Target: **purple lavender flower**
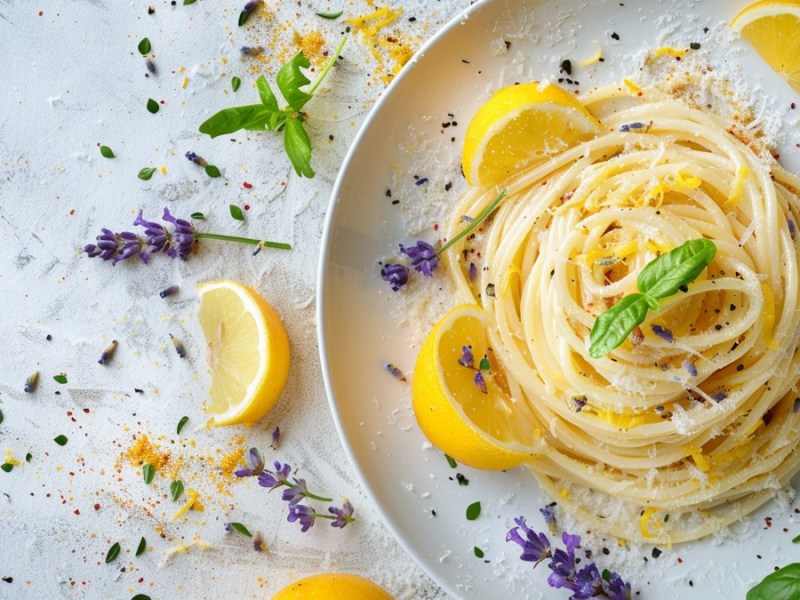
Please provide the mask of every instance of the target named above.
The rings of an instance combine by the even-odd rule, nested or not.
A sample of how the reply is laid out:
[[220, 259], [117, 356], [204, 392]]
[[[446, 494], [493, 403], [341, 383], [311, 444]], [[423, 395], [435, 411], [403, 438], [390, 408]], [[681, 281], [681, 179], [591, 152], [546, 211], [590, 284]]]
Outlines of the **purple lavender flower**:
[[256, 10], [262, 3], [262, 0], [250, 0], [250, 1], [246, 3], [243, 9], [244, 11], [248, 12], [252, 12]]
[[408, 282], [408, 278], [409, 272], [407, 267], [398, 263], [387, 263], [381, 267], [381, 278], [389, 283], [393, 291], [397, 291]]
[[171, 257], [179, 256], [184, 261], [192, 252], [195, 240], [194, 229], [191, 223], [183, 219], [176, 218], [170, 214], [169, 210], [165, 207], [162, 219], [174, 225], [174, 232], [173, 236], [177, 249], [171, 248], [167, 249], [167, 254]]
[[488, 389], [483, 373], [480, 371], [476, 371], [473, 380], [477, 388], [484, 394], [488, 394]]
[[291, 505], [296, 504], [303, 500], [308, 495], [308, 491], [306, 481], [303, 479], [292, 478], [294, 479], [294, 484], [283, 491], [282, 499]]
[[[92, 258], [98, 256], [104, 260], [111, 260], [113, 266], [120, 261], [140, 254], [142, 250], [143, 242], [135, 233], [129, 232], [124, 232], [117, 234], [106, 228], [102, 228], [102, 234], [96, 237], [97, 244], [88, 244], [82, 249]], [[141, 255], [143, 262], [147, 262], [146, 255]]]
[[207, 161], [192, 151], [188, 151], [185, 153], [185, 157], [192, 162], [204, 168], [208, 165]]
[[665, 340], [668, 343], [674, 343], [674, 338], [671, 330], [656, 324], [651, 325], [651, 329], [653, 333]]
[[460, 365], [466, 367], [470, 368], [474, 368], [474, 357], [472, 351], [472, 347], [469, 345], [463, 345], [462, 348], [462, 354], [458, 361]]
[[281, 463], [275, 460], [274, 465], [276, 470], [273, 472], [269, 470], [264, 470], [258, 477], [258, 484], [262, 487], [273, 489], [286, 484], [292, 469], [290, 465], [288, 464], [281, 465]]
[[688, 372], [690, 376], [695, 377], [699, 374], [698, 373], [695, 363], [689, 359], [684, 359], [682, 362], [682, 367]]
[[277, 450], [281, 435], [280, 427], [276, 426], [272, 433], [272, 441], [270, 446], [273, 450]]
[[244, 56], [258, 56], [264, 52], [264, 46], [258, 46], [254, 47], [250, 46], [242, 46], [240, 49], [240, 53]]
[[143, 261], [146, 262], [150, 254], [162, 251], [168, 252], [171, 241], [171, 236], [164, 226], [155, 222], [150, 222], [143, 219], [143, 211], [140, 209], [138, 214], [133, 223], [134, 226], [143, 226], [145, 229], [145, 234], [147, 241], [147, 249], [141, 253]]
[[721, 402], [727, 398], [728, 396], [726, 392], [722, 391], [718, 391], [711, 395], [711, 398], [717, 402], [717, 403]]
[[477, 276], [477, 267], [474, 262], [470, 262], [469, 265], [469, 270], [468, 272], [470, 281], [474, 281]]
[[[549, 540], [544, 533], [537, 533], [527, 526], [525, 518], [521, 516], [514, 519], [517, 526], [508, 531], [505, 541], [512, 541], [518, 544], [522, 549], [521, 560], [534, 563], [534, 567], [542, 561], [552, 556], [550, 544]], [[524, 536], [520, 535], [520, 530], [523, 532]]]
[[254, 476], [258, 475], [263, 471], [265, 464], [263, 456], [257, 448], [253, 447], [252, 446], [244, 456], [247, 468], [237, 469], [234, 474], [238, 477]]
[[610, 600], [631, 600], [631, 588], [630, 584], [625, 582], [616, 572], [612, 572], [608, 581], [603, 590]]
[[602, 580], [600, 572], [594, 563], [590, 563], [575, 574], [574, 582], [568, 587], [574, 592], [570, 600], [582, 600], [597, 596], [602, 592]]
[[390, 362], [386, 362], [384, 366], [385, 370], [395, 378], [400, 381], [405, 381], [407, 380], [405, 376], [401, 370], [397, 366]]
[[559, 548], [555, 550], [551, 561], [548, 565], [552, 572], [548, 578], [549, 585], [554, 588], [569, 587], [574, 580], [576, 572], [574, 549], [580, 545], [580, 536], [562, 532], [562, 540], [566, 549]]
[[795, 222], [791, 219], [789, 219], [788, 222], [788, 227], [791, 239], [794, 240], [796, 239], [796, 226]]
[[555, 534], [557, 525], [556, 517], [555, 512], [556, 503], [553, 502], [539, 509], [539, 510], [542, 515], [547, 526], [551, 533]]
[[414, 269], [427, 277], [432, 277], [434, 271], [438, 265], [439, 259], [435, 249], [428, 243], [422, 240], [418, 240], [414, 246], [406, 247], [400, 244], [400, 251], [408, 256]]
[[337, 517], [331, 522], [331, 527], [344, 528], [349, 523], [355, 520], [352, 516], [354, 511], [353, 507], [348, 499], [344, 499], [343, 505], [341, 509], [334, 506], [329, 507], [328, 511], [334, 515]]
[[289, 504], [289, 513], [286, 520], [291, 523], [298, 521], [301, 525], [301, 532], [305, 532], [314, 525], [316, 514], [312, 508], [306, 505], [298, 504]]

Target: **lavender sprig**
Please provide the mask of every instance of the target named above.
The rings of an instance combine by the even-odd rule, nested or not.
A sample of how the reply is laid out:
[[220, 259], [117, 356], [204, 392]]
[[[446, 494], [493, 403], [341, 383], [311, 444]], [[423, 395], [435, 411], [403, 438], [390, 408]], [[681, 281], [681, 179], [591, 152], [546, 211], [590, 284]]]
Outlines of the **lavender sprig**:
[[579, 535], [563, 532], [561, 537], [565, 548], [557, 548], [553, 551], [548, 537], [543, 533], [537, 533], [528, 526], [524, 517], [520, 516], [514, 520], [517, 526], [508, 531], [506, 539], [519, 545], [522, 549], [521, 560], [534, 563], [534, 567], [545, 560], [550, 559], [548, 567], [551, 571], [547, 583], [554, 588], [565, 588], [573, 593], [569, 600], [582, 600], [603, 595], [610, 600], [631, 600], [631, 586], [616, 573], [604, 571], [602, 575], [594, 562], [590, 562], [579, 569], [574, 551], [580, 546], [581, 539]]
[[[431, 277], [438, 266], [440, 256], [462, 238], [469, 233], [489, 216], [507, 194], [507, 190], [503, 189], [474, 219], [470, 219], [467, 226], [442, 246], [436, 249], [429, 243], [423, 240], [417, 241], [414, 246], [407, 247], [400, 243], [400, 253], [408, 257], [413, 268], [427, 277]], [[389, 283], [393, 291], [397, 291], [408, 282], [409, 270], [407, 266], [401, 263], [385, 263], [381, 269], [381, 278]]]
[[99, 257], [104, 260], [111, 260], [112, 266], [123, 260], [138, 256], [146, 265], [152, 254], [161, 252], [172, 258], [176, 257], [185, 260], [192, 254], [199, 239], [211, 239], [255, 245], [260, 249], [266, 247], [277, 249], [291, 250], [291, 244], [196, 231], [190, 221], [174, 217], [165, 207], [162, 220], [172, 225], [172, 232], [160, 223], [145, 220], [141, 209], [132, 225], [144, 227], [144, 235], [126, 231], [117, 233], [103, 227], [101, 235], [96, 237], [97, 243], [84, 245], [83, 250], [90, 258]]

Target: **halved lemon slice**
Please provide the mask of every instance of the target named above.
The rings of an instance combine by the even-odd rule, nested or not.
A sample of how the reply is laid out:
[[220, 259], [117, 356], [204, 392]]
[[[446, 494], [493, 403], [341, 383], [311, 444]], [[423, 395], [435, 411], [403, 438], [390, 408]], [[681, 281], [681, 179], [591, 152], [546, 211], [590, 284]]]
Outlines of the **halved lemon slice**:
[[289, 365], [289, 340], [281, 320], [274, 308], [252, 288], [230, 280], [220, 280], [198, 284], [198, 290], [200, 299], [199, 320], [207, 342], [206, 357], [211, 370], [210, 402], [206, 409], [213, 425], [251, 424], [262, 418], [272, 407], [278, 398], [287, 380]]
[[[491, 355], [486, 329], [487, 315], [478, 305], [463, 305], [452, 310], [436, 325], [423, 344], [417, 359], [412, 382], [412, 405], [418, 424], [431, 442], [446, 454], [467, 465], [488, 470], [499, 470], [514, 467], [534, 457], [543, 442], [530, 409], [524, 401], [515, 401], [502, 387], [502, 376]], [[485, 356], [489, 365], [480, 365]], [[479, 372], [483, 382], [475, 382]], [[470, 354], [474, 360], [465, 359]]]
[[786, 78], [795, 91], [800, 92], [800, 0], [761, 0], [750, 5], [738, 13], [730, 23], [731, 29], [744, 37], [774, 70]]
[[533, 163], [595, 136], [599, 129], [599, 123], [572, 94], [553, 84], [532, 82], [502, 88], [480, 107], [468, 126], [463, 147], [462, 165], [468, 184], [486, 187], [495, 185], [513, 173]]
[[339, 573], [324, 573], [303, 578], [285, 587], [272, 597], [272, 600], [393, 600], [391, 596], [382, 588], [368, 579], [356, 575]]

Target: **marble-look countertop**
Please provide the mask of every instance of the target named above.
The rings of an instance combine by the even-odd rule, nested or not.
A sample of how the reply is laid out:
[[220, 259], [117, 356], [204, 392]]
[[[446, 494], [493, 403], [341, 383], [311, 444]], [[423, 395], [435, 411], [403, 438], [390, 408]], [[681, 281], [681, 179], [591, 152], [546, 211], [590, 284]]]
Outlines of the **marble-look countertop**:
[[[325, 394], [317, 346], [315, 314], [316, 275], [322, 229], [334, 180], [361, 122], [404, 60], [450, 18], [470, 5], [468, 0], [432, 0], [266, 1], [243, 27], [236, 24], [244, 4], [221, 0], [120, 2], [110, 0], [28, 1], [0, 0], [0, 30], [6, 55], [0, 66], [0, 225], [4, 242], [0, 260], [0, 329], [6, 348], [0, 366], [0, 448], [6, 472], [0, 472], [0, 520], [2, 527], [0, 598], [129, 598], [140, 593], [155, 598], [266, 598], [295, 578], [322, 571], [356, 572], [381, 584], [398, 599], [446, 597], [389, 535], [377, 510], [361, 490], [341, 448]], [[288, 383], [276, 407], [257, 426], [206, 429], [204, 409], [210, 381], [198, 318], [197, 282], [230, 277], [254, 287], [276, 307], [290, 336], [292, 359]], [[347, 29], [350, 37], [337, 65], [307, 107], [314, 179], [295, 175], [277, 134], [240, 132], [212, 139], [198, 132], [198, 125], [222, 107], [259, 102], [254, 79], [264, 73], [271, 82], [281, 64], [303, 46], [317, 71]], [[200, 211], [206, 219], [192, 221], [197, 230], [289, 242], [292, 251], [265, 250], [254, 256], [249, 246], [205, 240], [185, 262], [156, 253], [146, 265], [136, 258], [113, 265], [80, 251], [105, 228], [129, 231], [140, 208], [146, 219], [159, 220], [165, 207], [182, 219]], [[251, 478], [238, 479], [230, 472], [243, 450], [259, 447], [269, 461], [289, 462], [315, 492], [353, 502], [358, 520], [340, 531], [321, 521], [305, 533], [287, 519], [280, 492], [268, 493]], [[165, 463], [148, 486], [131, 450], [145, 438]], [[169, 494], [173, 478], [198, 493], [197, 507], [174, 519], [187, 494], [174, 503]], [[191, 150], [219, 168], [222, 176], [213, 179], [184, 155]], [[241, 523], [264, 542], [259, 553], [250, 538], [224, 527], [229, 522]], [[373, 37], [353, 25], [358, 18], [378, 12]], [[145, 36], [151, 43], [151, 70], [136, 46]], [[97, 364], [101, 353], [115, 339], [119, 346], [106, 365]], [[169, 335], [182, 340], [187, 357], [178, 357]], [[241, 47], [264, 48], [259, 56], [242, 57]], [[24, 391], [27, 376], [39, 372], [31, 392]], [[231, 218], [230, 204], [242, 209], [244, 221]], [[162, 299], [158, 292], [174, 284], [178, 293]], [[107, 552], [119, 543], [120, 555], [107, 564]], [[146, 167], [156, 168], [149, 181], [136, 177]], [[344, 12], [336, 20], [317, 17], [317, 13]], [[148, 98], [159, 103], [156, 115], [146, 110]], [[113, 149], [114, 159], [101, 156], [100, 145]], [[274, 450], [270, 446], [276, 426], [282, 435]], [[243, 83], [236, 93], [230, 87], [234, 75]], [[176, 427], [183, 416], [189, 420], [179, 435]], [[136, 556], [142, 537], [147, 548]]]

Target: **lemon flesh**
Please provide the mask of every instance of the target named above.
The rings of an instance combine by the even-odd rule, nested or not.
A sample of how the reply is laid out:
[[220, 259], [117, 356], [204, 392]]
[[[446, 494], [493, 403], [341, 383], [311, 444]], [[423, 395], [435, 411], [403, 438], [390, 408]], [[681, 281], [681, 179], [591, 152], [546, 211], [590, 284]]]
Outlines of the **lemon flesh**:
[[276, 402], [287, 380], [289, 365], [289, 343], [287, 334], [279, 316], [272, 306], [253, 289], [231, 280], [205, 282], [197, 286], [200, 298], [199, 319], [207, 343], [206, 356], [211, 372], [210, 402], [206, 410], [211, 416], [211, 423], [217, 426], [254, 423], [263, 417]]
[[394, 600], [391, 596], [381, 587], [369, 580], [359, 576], [348, 574], [324, 573], [301, 579], [285, 587], [273, 596], [271, 600]]
[[474, 357], [474, 366], [478, 367], [484, 355], [490, 356], [485, 312], [477, 305], [463, 305], [452, 310], [434, 328], [425, 341], [418, 356], [412, 382], [412, 406], [418, 423], [423, 432], [435, 446], [458, 461], [473, 467], [490, 470], [500, 470], [513, 467], [535, 457], [542, 441], [529, 407], [523, 402], [516, 402], [503, 390], [497, 366], [491, 358], [492, 369], [483, 373], [486, 384], [486, 394], [474, 381], [476, 370], [459, 364], [463, 346], [470, 346]]
[[524, 168], [596, 135], [599, 129], [599, 123], [572, 94], [553, 84], [533, 82], [501, 88], [479, 109], [468, 125], [463, 148], [462, 165], [467, 181], [470, 185], [488, 187], [499, 183], [512, 174]]
[[763, 0], [748, 6], [735, 16], [730, 25], [732, 30], [742, 35], [774, 70], [785, 78], [796, 92], [800, 93], [800, 2], [792, 0]]

